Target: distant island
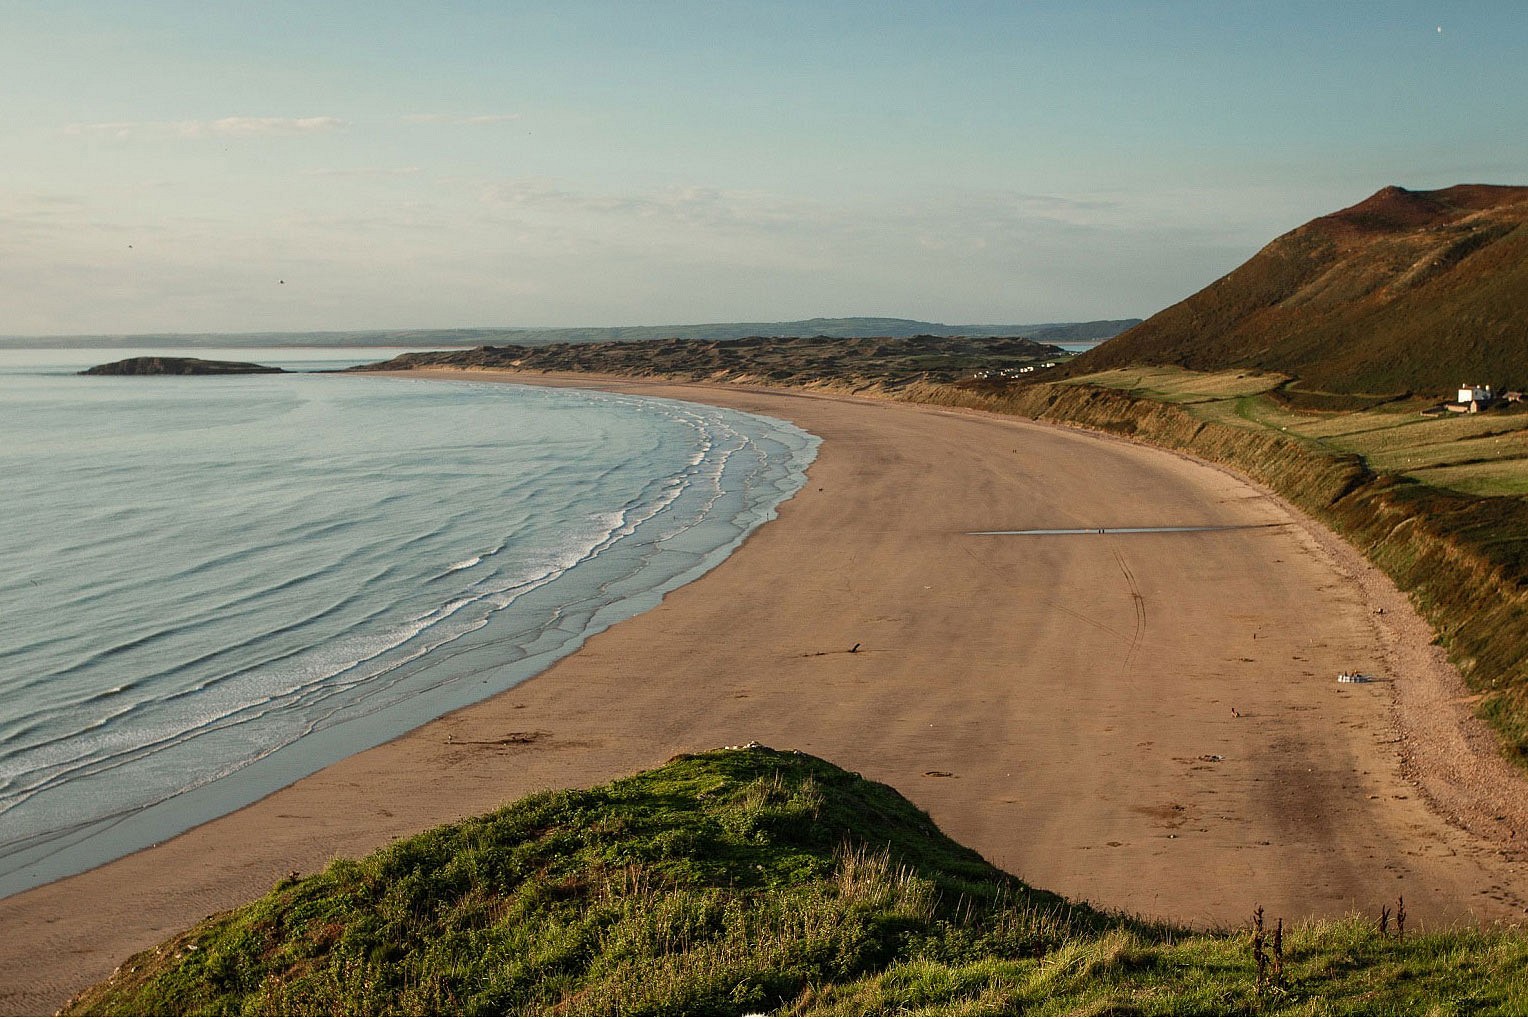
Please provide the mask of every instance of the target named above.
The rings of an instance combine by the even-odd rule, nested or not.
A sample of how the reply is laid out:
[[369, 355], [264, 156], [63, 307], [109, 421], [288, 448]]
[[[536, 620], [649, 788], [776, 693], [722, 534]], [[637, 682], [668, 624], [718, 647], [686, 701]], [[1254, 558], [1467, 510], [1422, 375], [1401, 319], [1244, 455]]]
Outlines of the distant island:
[[137, 375], [210, 375], [283, 373], [285, 369], [246, 362], [218, 361], [187, 357], [169, 357], [147, 356], [132, 358], [95, 366], [77, 373], [83, 375], [122, 376]]
[[829, 336], [839, 338], [866, 336], [906, 338], [918, 335], [1025, 337], [1045, 342], [1082, 343], [1106, 340], [1140, 323], [1140, 319], [1001, 325], [953, 325], [896, 318], [852, 317], [770, 322], [743, 322], [676, 325], [553, 328], [523, 327], [234, 333], [178, 333], [47, 336], [0, 336], [0, 348], [157, 348], [176, 349], [218, 347], [464, 347], [505, 344], [536, 346], [558, 343], [616, 342], [662, 339], [734, 340], [750, 336], [791, 337]]

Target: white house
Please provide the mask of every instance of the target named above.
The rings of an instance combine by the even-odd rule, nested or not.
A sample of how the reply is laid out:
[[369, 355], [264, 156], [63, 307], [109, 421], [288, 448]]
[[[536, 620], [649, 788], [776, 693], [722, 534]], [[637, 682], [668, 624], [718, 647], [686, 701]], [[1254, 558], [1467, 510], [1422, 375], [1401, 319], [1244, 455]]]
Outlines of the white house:
[[1482, 404], [1490, 402], [1493, 398], [1493, 389], [1489, 386], [1473, 386], [1462, 383], [1459, 388], [1457, 402], [1466, 405], [1475, 402]]

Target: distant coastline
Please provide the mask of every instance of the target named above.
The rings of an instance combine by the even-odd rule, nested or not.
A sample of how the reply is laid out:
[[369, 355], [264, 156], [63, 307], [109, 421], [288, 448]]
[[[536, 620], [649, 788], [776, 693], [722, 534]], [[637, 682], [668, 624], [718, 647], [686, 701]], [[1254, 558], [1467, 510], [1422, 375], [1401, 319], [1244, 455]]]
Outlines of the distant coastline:
[[949, 336], [1004, 336], [1067, 344], [1096, 342], [1113, 337], [1141, 321], [1134, 319], [994, 325], [990, 324], [954, 325], [896, 318], [852, 317], [770, 322], [748, 322], [672, 325], [556, 328], [529, 327], [224, 333], [91, 334], [47, 336], [0, 335], [0, 349], [74, 349], [244, 347], [472, 347], [487, 344], [547, 345], [557, 343], [615, 342], [658, 339], [728, 340], [758, 335], [774, 337], [869, 337], [906, 338], [917, 335]]

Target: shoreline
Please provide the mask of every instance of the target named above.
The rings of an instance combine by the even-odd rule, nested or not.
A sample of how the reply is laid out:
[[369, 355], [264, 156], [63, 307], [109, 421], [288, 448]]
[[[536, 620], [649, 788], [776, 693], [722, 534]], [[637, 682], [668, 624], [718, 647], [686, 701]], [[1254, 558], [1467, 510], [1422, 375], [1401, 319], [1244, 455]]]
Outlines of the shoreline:
[[[586, 408], [614, 431], [642, 421], [664, 422], [675, 437], [703, 440], [660, 469], [675, 472], [662, 492], [646, 490], [622, 507], [625, 496], [603, 505], [611, 520], [580, 537], [555, 538], [556, 553], [540, 552], [531, 572], [456, 583], [414, 617], [390, 616], [390, 636], [342, 634], [335, 641], [302, 647], [300, 655], [320, 662], [323, 688], [360, 691], [327, 698], [323, 713], [309, 718], [290, 706], [273, 711], [275, 725], [258, 716], [237, 726], [248, 752], [219, 759], [215, 750], [190, 751], [156, 770], [177, 780], [141, 805], [132, 798], [143, 788], [134, 778], [116, 779], [123, 796], [96, 797], [115, 808], [104, 816], [88, 816], [73, 826], [45, 827], [74, 805], [66, 798], [18, 820], [0, 847], [0, 899], [92, 869], [252, 803], [315, 771], [529, 679], [610, 625], [642, 612], [728, 557], [756, 527], [774, 517], [778, 504], [802, 485], [818, 440], [785, 423], [715, 408], [577, 391], [517, 390], [491, 384], [453, 391], [436, 381], [425, 381], [429, 413], [444, 415], [462, 399], [486, 416], [508, 401], [511, 415], [527, 413], [523, 400], [544, 408]], [[501, 532], [475, 547], [447, 550], [437, 569], [474, 551], [486, 553], [408, 585], [411, 593], [488, 558], [524, 571], [529, 559], [498, 555], [505, 545]], [[366, 390], [390, 390], [393, 398], [419, 386], [361, 376], [350, 381]], [[505, 503], [478, 498], [476, 517], [503, 526]], [[423, 519], [440, 516], [439, 490], [418, 500]], [[511, 590], [515, 609], [494, 612], [495, 597]], [[381, 566], [403, 565], [379, 540]], [[534, 484], [553, 484], [570, 473], [560, 467]], [[488, 474], [501, 480], [519, 475], [496, 465]], [[617, 420], [599, 406], [627, 408]], [[347, 383], [324, 379], [316, 384], [329, 390]], [[350, 651], [356, 660], [331, 670]], [[581, 513], [566, 520], [579, 527]], [[133, 774], [131, 762], [117, 774]]]
[[[1409, 785], [1392, 739], [1390, 684], [1336, 689], [1335, 671], [1387, 661], [1366, 597], [1290, 511], [1237, 477], [1167, 451], [1016, 419], [839, 395], [602, 378], [463, 372], [453, 376], [634, 391], [735, 407], [786, 419], [824, 439], [805, 486], [723, 563], [647, 612], [616, 625], [526, 683], [335, 764], [235, 813], [90, 872], [0, 901], [0, 1007], [12, 1012], [51, 1008], [131, 954], [211, 913], [261, 893], [292, 869], [311, 871], [337, 855], [359, 855], [399, 835], [484, 810], [537, 789], [591, 784], [654, 765], [675, 753], [753, 741], [808, 751], [898, 788], [954, 837], [1033, 885], [1114, 908], [1196, 924], [1234, 924], [1258, 902], [1285, 919], [1373, 910], [1399, 892], [1422, 924], [1522, 916], [1523, 868], [1434, 814]], [[1209, 533], [1035, 538], [972, 536], [972, 530], [1177, 523], [1294, 525]]]

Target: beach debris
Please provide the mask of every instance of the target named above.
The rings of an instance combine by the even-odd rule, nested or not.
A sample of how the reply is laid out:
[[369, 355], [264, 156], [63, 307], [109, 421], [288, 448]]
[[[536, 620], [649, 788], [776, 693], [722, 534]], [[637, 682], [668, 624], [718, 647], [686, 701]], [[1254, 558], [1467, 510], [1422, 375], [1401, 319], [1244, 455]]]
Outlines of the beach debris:
[[445, 742], [452, 745], [501, 746], [521, 745], [533, 743], [553, 734], [543, 730], [511, 732], [499, 739], [475, 740], [457, 740], [449, 733]]
[[1200, 755], [1198, 759], [1206, 762], [1215, 763], [1223, 761], [1224, 757], [1218, 754], [1208, 754], [1204, 755]]
[[1233, 706], [1230, 710], [1232, 717], [1236, 718], [1240, 718], [1241, 714], [1237, 708]]
[[1373, 681], [1373, 677], [1367, 675], [1356, 671], [1351, 672], [1345, 671], [1337, 675], [1337, 683], [1353, 684], [1368, 683]]
[[870, 653], [869, 649], [864, 647], [862, 643], [856, 642], [853, 646], [847, 649], [824, 650], [812, 652], [805, 652], [801, 653], [800, 657], [822, 657], [826, 656], [847, 653], [847, 654]]
[[953, 773], [947, 771], [929, 770], [924, 772], [924, 775], [928, 777], [936, 777], [943, 778], [954, 777]]

